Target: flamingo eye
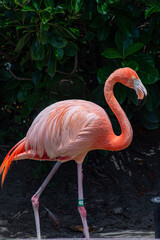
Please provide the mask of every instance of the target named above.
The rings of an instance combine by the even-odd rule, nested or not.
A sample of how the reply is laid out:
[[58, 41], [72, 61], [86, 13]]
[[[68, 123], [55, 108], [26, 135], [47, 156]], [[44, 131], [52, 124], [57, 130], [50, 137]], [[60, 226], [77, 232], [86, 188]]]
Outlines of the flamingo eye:
[[133, 81], [138, 79], [136, 78], [138, 77], [133, 76], [132, 79]]

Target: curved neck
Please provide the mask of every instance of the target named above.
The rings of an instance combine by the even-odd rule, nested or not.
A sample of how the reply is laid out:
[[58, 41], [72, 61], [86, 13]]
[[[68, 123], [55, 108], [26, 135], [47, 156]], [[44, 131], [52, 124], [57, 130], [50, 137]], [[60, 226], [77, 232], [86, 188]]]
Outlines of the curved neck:
[[[130, 123], [125, 113], [122, 109], [120, 105], [116, 99], [113, 92], [113, 89], [116, 82], [120, 82], [119, 76], [116, 77], [116, 76], [112, 74], [108, 79], [105, 84], [104, 88], [104, 92], [105, 98], [109, 106], [110, 107], [117, 118], [121, 128], [121, 133], [119, 136], [115, 135], [112, 128], [112, 132], [110, 134], [109, 141], [106, 140], [106, 149], [110, 150], [117, 151], [121, 150], [129, 146], [132, 140], [133, 134], [132, 128]], [[109, 143], [109, 147], [108, 145]]]

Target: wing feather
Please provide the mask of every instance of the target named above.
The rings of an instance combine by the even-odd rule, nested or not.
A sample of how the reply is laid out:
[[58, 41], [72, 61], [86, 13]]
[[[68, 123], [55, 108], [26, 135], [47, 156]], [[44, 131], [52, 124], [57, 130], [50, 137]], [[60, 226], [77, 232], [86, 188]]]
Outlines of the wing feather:
[[68, 155], [68, 151], [75, 142], [82, 131], [98, 116], [93, 110], [91, 111], [89, 106], [87, 105], [85, 101], [68, 100], [68, 101], [59, 102], [48, 107], [41, 112], [33, 122], [27, 134], [26, 139], [26, 150], [30, 148], [37, 154], [42, 157], [45, 151], [50, 158], [56, 158], [57, 156], [61, 156]]

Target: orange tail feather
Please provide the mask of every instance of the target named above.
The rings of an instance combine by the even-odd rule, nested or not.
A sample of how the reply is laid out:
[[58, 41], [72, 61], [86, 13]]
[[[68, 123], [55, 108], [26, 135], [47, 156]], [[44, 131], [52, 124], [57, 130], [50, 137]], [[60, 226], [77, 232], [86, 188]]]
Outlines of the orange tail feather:
[[2, 174], [1, 186], [3, 185], [4, 181], [5, 178], [10, 166], [12, 162], [12, 161], [16, 160], [16, 156], [20, 155], [19, 154], [24, 152], [25, 150], [25, 138], [23, 139], [14, 146], [8, 153], [2, 163], [0, 167], [0, 174]]

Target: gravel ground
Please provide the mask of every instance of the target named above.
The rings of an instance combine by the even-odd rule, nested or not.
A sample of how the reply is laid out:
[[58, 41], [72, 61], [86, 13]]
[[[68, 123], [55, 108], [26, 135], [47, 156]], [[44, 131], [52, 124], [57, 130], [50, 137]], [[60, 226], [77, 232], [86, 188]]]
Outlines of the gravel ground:
[[[99, 151], [94, 151], [89, 153], [83, 167], [84, 177], [84, 188], [85, 206], [87, 210], [87, 217], [92, 238], [123, 238], [127, 237], [142, 238], [150, 238], [154, 237], [153, 208], [151, 201], [152, 197], [160, 195], [160, 139], [159, 141], [160, 130], [152, 131], [134, 131], [134, 139], [130, 147], [120, 152], [110, 152], [105, 156]], [[13, 164], [6, 178], [3, 188], [0, 193], [0, 239], [13, 238], [32, 238], [36, 237], [34, 218], [30, 198], [36, 191], [52, 167], [53, 163], [47, 162], [40, 162], [27, 160], [23, 160]], [[77, 208], [77, 173], [75, 161], [70, 161], [62, 165], [40, 198], [40, 215], [42, 236], [45, 238], [68, 238], [83, 237], [81, 222]], [[45, 207], [54, 213], [59, 219], [60, 227], [56, 226], [46, 210]], [[2, 146], [0, 147], [2, 160], [9, 149]]]

